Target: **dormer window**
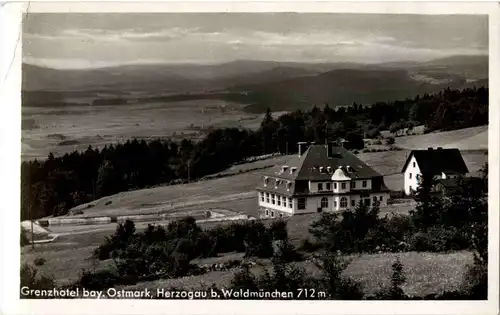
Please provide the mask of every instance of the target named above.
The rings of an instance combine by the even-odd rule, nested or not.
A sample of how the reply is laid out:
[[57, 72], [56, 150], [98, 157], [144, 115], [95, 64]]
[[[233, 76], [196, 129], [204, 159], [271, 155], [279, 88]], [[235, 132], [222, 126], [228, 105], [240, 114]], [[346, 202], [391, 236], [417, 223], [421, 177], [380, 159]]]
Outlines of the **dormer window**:
[[274, 188], [277, 189], [280, 183], [280, 180], [275, 180], [275, 183]]
[[288, 166], [284, 165], [283, 167], [282, 165], [282, 171], [281, 172], [283, 173], [287, 171], [288, 170]]
[[289, 180], [287, 183], [287, 190], [288, 192], [291, 188], [292, 184]]
[[332, 170], [331, 166], [327, 166], [327, 172], [330, 173], [332, 172]]
[[322, 166], [319, 167], [320, 173], [323, 173], [324, 171], [324, 167]]
[[291, 167], [290, 170], [290, 174], [293, 174], [295, 172], [297, 168], [295, 167]]
[[265, 178], [264, 176], [264, 186], [267, 187], [269, 180], [270, 179], [266, 176]]

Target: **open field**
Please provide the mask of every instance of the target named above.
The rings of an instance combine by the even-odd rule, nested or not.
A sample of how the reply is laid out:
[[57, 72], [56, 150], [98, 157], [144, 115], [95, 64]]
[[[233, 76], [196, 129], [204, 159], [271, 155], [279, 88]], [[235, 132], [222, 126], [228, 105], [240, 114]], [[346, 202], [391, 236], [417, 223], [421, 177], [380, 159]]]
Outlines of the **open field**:
[[[389, 285], [392, 272], [391, 266], [398, 256], [404, 265], [407, 281], [403, 288], [406, 294], [416, 296], [436, 293], [440, 293], [446, 290], [455, 290], [459, 288], [467, 265], [472, 263], [472, 253], [464, 251], [444, 254], [421, 252], [410, 252], [398, 254], [387, 253], [381, 254], [363, 254], [347, 258], [352, 259], [350, 265], [344, 270], [343, 275], [354, 279], [360, 282], [365, 293], [372, 294], [379, 290], [382, 286]], [[128, 289], [141, 289], [148, 288], [154, 292], [158, 288], [178, 287], [188, 290], [199, 290], [215, 284], [219, 287], [228, 287], [238, 269], [237, 268], [227, 271], [214, 271], [202, 275], [175, 279], [169, 279], [138, 283], [137, 285], [122, 287]], [[308, 275], [319, 276], [319, 269], [311, 262], [304, 261], [297, 264], [306, 268]], [[217, 259], [210, 258], [205, 260], [199, 260], [199, 264], [223, 261], [227, 259]], [[250, 268], [254, 274], [261, 274], [262, 270], [260, 266]], [[228, 259], [240, 259], [241, 255], [237, 254], [228, 254]], [[266, 265], [270, 263], [263, 261]]]
[[60, 108], [34, 107], [22, 107], [22, 114], [23, 123], [26, 127], [22, 131], [22, 159], [27, 160], [36, 158], [45, 159], [51, 151], [55, 156], [76, 150], [84, 150], [90, 145], [100, 148], [107, 144], [112, 144], [125, 141], [132, 138], [144, 139], [163, 138], [168, 137], [176, 139], [188, 137], [194, 139], [202, 137], [208, 127], [242, 127], [254, 129], [258, 128], [262, 120], [263, 114], [249, 114], [242, 111], [243, 105], [220, 100], [192, 100], [165, 104], [159, 103], [137, 104], [131, 104], [119, 106], [76, 106]]
[[474, 127], [457, 130], [442, 132], [435, 132], [427, 134], [398, 137], [397, 136], [395, 145], [405, 149], [426, 149], [430, 147], [457, 148], [460, 150], [484, 150], [488, 149], [488, 126], [477, 126], [479, 127]]

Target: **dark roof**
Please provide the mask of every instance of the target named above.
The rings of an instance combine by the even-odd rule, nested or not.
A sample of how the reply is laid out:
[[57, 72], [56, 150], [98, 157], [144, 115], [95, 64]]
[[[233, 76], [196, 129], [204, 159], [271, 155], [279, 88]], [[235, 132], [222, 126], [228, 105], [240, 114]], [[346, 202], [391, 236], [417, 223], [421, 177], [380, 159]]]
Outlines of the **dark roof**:
[[[264, 186], [264, 180], [259, 183], [258, 189], [270, 192], [274, 192], [285, 195], [309, 193], [307, 181], [330, 181], [333, 174], [338, 167], [342, 167], [345, 174], [353, 179], [374, 179], [375, 184], [373, 186], [374, 191], [388, 191], [383, 181], [383, 177], [352, 153], [343, 147], [330, 145], [311, 145], [301, 156], [295, 155], [282, 165], [278, 165], [263, 174], [268, 177], [268, 181], [267, 186]], [[275, 185], [277, 180], [279, 181], [278, 185]], [[296, 170], [291, 172], [292, 167]], [[286, 166], [285, 171], [282, 166]], [[286, 186], [290, 184], [290, 189]], [[319, 167], [322, 167], [322, 172]]]
[[418, 150], [412, 150], [407, 159], [401, 171], [404, 172], [413, 155], [414, 156], [418, 164], [421, 173], [425, 175], [433, 175], [440, 174], [443, 172], [449, 174], [464, 174], [469, 172], [460, 152], [458, 149], [446, 149], [436, 148], [438, 149]]
[[[347, 149], [339, 146], [316, 145], [312, 145], [299, 157], [297, 154], [283, 165], [288, 166], [285, 172], [282, 172], [282, 165], [273, 167], [266, 175], [283, 179], [298, 180], [310, 180], [317, 181], [330, 180], [334, 172], [341, 165], [345, 174], [354, 179], [365, 179], [382, 176], [370, 167]], [[289, 173], [292, 167], [296, 168], [295, 172]], [[345, 168], [350, 165], [350, 171]], [[330, 154], [326, 153], [330, 147]], [[323, 172], [320, 171], [320, 167], [323, 167]], [[330, 166], [330, 172], [327, 171]]]

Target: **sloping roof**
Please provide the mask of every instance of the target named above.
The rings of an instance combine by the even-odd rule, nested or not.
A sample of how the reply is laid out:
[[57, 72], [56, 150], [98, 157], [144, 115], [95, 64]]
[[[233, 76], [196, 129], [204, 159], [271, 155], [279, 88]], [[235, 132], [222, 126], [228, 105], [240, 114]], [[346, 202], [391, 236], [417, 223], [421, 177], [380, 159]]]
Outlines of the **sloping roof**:
[[[331, 145], [311, 145], [301, 156], [295, 155], [282, 165], [278, 165], [263, 174], [263, 178], [267, 178], [267, 186], [263, 180], [259, 183], [258, 189], [270, 192], [274, 192], [285, 195], [291, 195], [299, 193], [309, 193], [307, 181], [330, 181], [335, 171], [342, 167], [342, 173], [347, 177], [353, 179], [377, 179], [374, 190], [386, 191], [387, 189], [383, 181], [383, 177], [345, 148]], [[330, 154], [327, 153], [330, 148]]]
[[464, 174], [469, 172], [467, 167], [459, 150], [457, 149], [445, 149], [437, 148], [439, 149], [417, 150], [411, 151], [401, 171], [405, 173], [408, 163], [414, 155], [422, 174], [433, 175], [441, 174], [443, 172], [449, 174], [451, 173], [456, 174]]
[[[287, 180], [302, 180], [325, 181], [330, 180], [333, 174], [339, 167], [343, 167], [343, 171], [345, 175], [353, 179], [364, 179], [381, 176], [381, 175], [370, 167], [347, 149], [339, 146], [315, 145], [311, 145], [300, 157], [297, 155], [293, 157], [284, 165], [288, 166], [284, 172], [281, 165], [272, 168], [266, 175]], [[329, 146], [331, 150], [331, 154], [326, 153]], [[294, 172], [289, 171], [293, 168], [295, 168]]]

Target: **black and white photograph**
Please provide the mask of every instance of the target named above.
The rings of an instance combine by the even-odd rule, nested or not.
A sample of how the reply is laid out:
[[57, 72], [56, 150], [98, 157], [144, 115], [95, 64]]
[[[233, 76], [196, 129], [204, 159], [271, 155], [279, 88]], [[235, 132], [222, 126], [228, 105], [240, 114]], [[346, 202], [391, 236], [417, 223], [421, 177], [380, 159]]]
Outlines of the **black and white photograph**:
[[417, 14], [398, 13], [314, 12], [25, 12], [22, 19], [20, 205], [20, 261], [18, 297], [22, 300], [57, 299], [261, 300], [285, 301], [290, 300], [408, 300], [488, 300], [488, 160], [490, 39], [488, 14], [427, 14], [423, 11]]

